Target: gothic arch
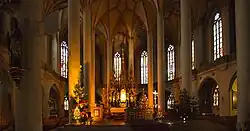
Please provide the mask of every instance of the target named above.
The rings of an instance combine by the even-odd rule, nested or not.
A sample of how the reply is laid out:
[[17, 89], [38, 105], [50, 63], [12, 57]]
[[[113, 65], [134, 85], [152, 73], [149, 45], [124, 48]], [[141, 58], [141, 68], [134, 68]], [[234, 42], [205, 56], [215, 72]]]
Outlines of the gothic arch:
[[237, 87], [238, 89], [237, 84], [237, 72], [235, 72], [232, 77], [229, 84], [229, 91], [228, 89], [229, 93], [229, 99], [230, 105], [229, 103], [230, 107], [230, 114], [232, 115], [236, 115], [237, 113]]
[[[203, 113], [213, 113], [213, 111], [214, 107], [218, 107], [219, 105], [219, 97], [220, 99], [219, 92], [219, 87], [215, 79], [214, 79], [210, 77], [206, 77], [201, 83], [199, 87], [198, 94], [199, 98], [200, 112]], [[215, 97], [215, 93], [217, 94]]]
[[50, 116], [57, 115], [59, 115], [60, 109], [60, 93], [56, 84], [53, 84], [49, 89], [48, 101], [49, 107], [48, 105]]
[[229, 85], [229, 89], [228, 87], [229, 91], [231, 91], [232, 87], [232, 86], [234, 82], [237, 78], [237, 72], [235, 72], [230, 80]]

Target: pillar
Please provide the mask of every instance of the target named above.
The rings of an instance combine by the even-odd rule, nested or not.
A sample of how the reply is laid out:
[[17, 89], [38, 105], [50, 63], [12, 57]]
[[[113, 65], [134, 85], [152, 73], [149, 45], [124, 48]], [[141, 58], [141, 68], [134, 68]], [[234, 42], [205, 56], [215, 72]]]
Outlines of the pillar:
[[148, 32], [147, 35], [147, 44], [148, 60], [148, 107], [153, 109], [154, 107], [153, 100], [154, 102], [153, 95], [154, 88], [153, 83], [154, 83], [153, 78], [154, 74], [153, 76], [153, 38], [152, 33]]
[[250, 55], [249, 51], [250, 45], [249, 46], [250, 36], [249, 38], [250, 31], [250, 27], [249, 23], [250, 21], [250, 17], [248, 14], [249, 10], [250, 2], [249, 0], [235, 0], [235, 6], [236, 34], [237, 64], [237, 69], [238, 89], [238, 102], [237, 123], [237, 127], [238, 131], [247, 131], [246, 126], [247, 121], [248, 117], [249, 109], [248, 97], [249, 93], [249, 86], [250, 72], [249, 74], [250, 68], [250, 61], [249, 59]]
[[186, 0], [182, 0], [180, 1], [181, 3], [181, 44], [180, 48], [181, 52], [181, 58], [180, 56], [181, 61], [180, 61], [182, 81], [181, 85], [181, 89], [185, 89], [188, 91], [190, 91], [192, 86], [192, 78], [191, 53], [191, 19], [189, 2]]
[[110, 81], [113, 74], [112, 65], [112, 57], [113, 59], [112, 54], [112, 43], [111, 38], [109, 38], [107, 39], [106, 50], [107, 48], [106, 53], [107, 53], [106, 58], [106, 65], [107, 63], [106, 67], [106, 71], [107, 75], [106, 78], [107, 82], [106, 80], [107, 86], [107, 93], [106, 91], [107, 95], [107, 99], [106, 97], [107, 101], [107, 105], [109, 102], [109, 96], [108, 92], [110, 87]]
[[158, 86], [157, 84], [158, 92], [158, 110], [162, 112], [165, 112], [165, 85], [164, 76], [165, 78], [164, 69], [165, 69], [164, 66], [165, 65], [164, 62], [164, 21], [162, 12], [157, 12], [157, 72]]
[[92, 115], [93, 116], [94, 116], [95, 100], [95, 32], [93, 28], [92, 27], [91, 36], [92, 34], [91, 49], [91, 78], [90, 82], [89, 95], [89, 108], [91, 109], [89, 109]]
[[[134, 50], [135, 38], [134, 37], [130, 37], [129, 40], [129, 71], [128, 69], [129, 72], [128, 71], [129, 75], [128, 73], [129, 77], [131, 75], [134, 77]], [[129, 74], [131, 73], [131, 72], [132, 70], [132, 74]]]
[[[92, 39], [92, 26], [91, 15], [91, 11], [89, 5], [87, 5], [86, 9], [85, 9], [83, 21], [84, 23], [84, 53], [84, 62], [85, 68], [84, 66], [85, 79], [86, 90], [87, 88], [86, 93], [88, 93], [88, 101], [90, 105], [93, 101], [90, 95], [92, 95], [91, 92], [91, 83], [92, 85], [91, 79], [93, 78], [92, 75], [92, 61], [91, 63], [92, 57]], [[90, 110], [91, 106], [89, 106], [89, 111], [92, 111]]]
[[42, 67], [41, 63], [42, 53], [43, 53], [41, 49], [43, 44], [45, 44], [43, 30], [42, 13], [43, 9], [41, 6], [44, 2], [41, 0], [37, 0], [33, 1], [27, 0], [23, 0], [20, 5], [20, 7], [17, 16], [19, 23], [19, 28], [22, 34], [21, 44], [22, 48], [22, 65], [25, 70], [22, 80], [20, 84], [20, 88], [16, 88], [14, 84], [13, 90], [14, 96], [14, 105], [15, 127], [15, 131], [42, 131], [42, 125], [43, 127], [42, 120], [42, 92], [41, 83], [42, 79], [41, 68]]
[[[72, 99], [72, 98], [74, 95], [73, 90], [74, 86], [78, 83], [78, 80], [80, 72], [80, 1], [78, 0], [68, 0], [68, 35], [69, 53], [68, 70], [68, 76], [69, 94], [69, 99], [70, 103], [71, 103]], [[70, 104], [69, 105], [69, 120], [70, 124], [72, 120], [72, 104]]]

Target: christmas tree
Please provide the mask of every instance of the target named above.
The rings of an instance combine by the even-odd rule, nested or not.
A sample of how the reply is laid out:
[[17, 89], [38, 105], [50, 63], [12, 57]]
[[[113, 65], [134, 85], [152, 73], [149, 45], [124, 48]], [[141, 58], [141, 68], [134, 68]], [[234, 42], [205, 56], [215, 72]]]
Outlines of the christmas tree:
[[190, 113], [190, 97], [186, 89], [183, 89], [181, 92], [180, 97], [180, 101], [179, 110], [181, 113], [185, 113], [186, 114]]
[[138, 104], [139, 108], [142, 109], [146, 109], [148, 104], [148, 101], [146, 96], [144, 92], [144, 88], [142, 93], [140, 97], [139, 95]]
[[73, 116], [73, 120], [75, 120], [75, 123], [85, 123], [87, 120], [87, 112], [88, 106], [87, 95], [85, 93], [84, 87], [83, 87], [81, 83], [82, 83], [81, 80], [82, 73], [82, 69], [81, 69], [79, 74], [80, 74], [78, 78], [78, 82], [73, 89], [74, 96], [73, 99], [73, 108], [72, 112]]

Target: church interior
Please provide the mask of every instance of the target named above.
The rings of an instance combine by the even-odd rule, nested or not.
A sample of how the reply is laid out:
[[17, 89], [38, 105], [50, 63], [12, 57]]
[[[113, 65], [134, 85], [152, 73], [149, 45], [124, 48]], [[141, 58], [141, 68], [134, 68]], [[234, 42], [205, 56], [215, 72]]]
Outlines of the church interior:
[[[151, 115], [155, 112], [167, 112], [182, 102], [183, 90], [187, 91], [191, 101], [196, 101], [199, 114], [223, 117], [236, 116], [239, 127], [243, 131], [248, 120], [249, 110], [249, 94], [250, 64], [249, 60], [250, 54], [248, 50], [250, 37], [246, 34], [250, 33], [248, 8], [250, 4], [249, 0], [106, 0], [0, 0], [0, 7], [0, 128], [14, 126], [16, 131], [25, 131], [28, 126], [30, 131], [42, 131], [44, 124], [53, 123], [54, 119], [60, 119], [66, 123], [79, 122], [77, 113], [85, 112], [95, 121], [103, 121], [108, 114], [114, 117], [125, 117], [127, 112], [137, 111], [130, 111], [139, 104], [141, 108], [147, 108], [145, 112]], [[144, 103], [140, 105], [140, 98]]]

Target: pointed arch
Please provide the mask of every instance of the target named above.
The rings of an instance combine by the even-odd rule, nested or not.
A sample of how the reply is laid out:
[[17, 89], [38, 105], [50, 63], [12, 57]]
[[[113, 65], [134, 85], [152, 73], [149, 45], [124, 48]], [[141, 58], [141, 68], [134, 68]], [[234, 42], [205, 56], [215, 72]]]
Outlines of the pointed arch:
[[167, 53], [168, 60], [167, 58], [168, 62], [168, 80], [173, 80], [175, 77], [175, 55], [174, 46], [173, 45], [169, 45], [168, 50], [168, 55]]
[[222, 20], [220, 15], [221, 14], [217, 12], [214, 17], [213, 28], [213, 51], [214, 55], [213, 53], [214, 60], [215, 60], [223, 56], [224, 53], [223, 48], [223, 39], [222, 34], [223, 36], [222, 29]]
[[69, 77], [68, 76], [68, 46], [66, 42], [64, 41], [62, 41], [61, 44], [61, 76], [65, 78]]
[[148, 56], [147, 51], [143, 51], [141, 54], [141, 64], [140, 62], [141, 68], [141, 84], [148, 84]]

